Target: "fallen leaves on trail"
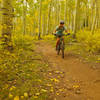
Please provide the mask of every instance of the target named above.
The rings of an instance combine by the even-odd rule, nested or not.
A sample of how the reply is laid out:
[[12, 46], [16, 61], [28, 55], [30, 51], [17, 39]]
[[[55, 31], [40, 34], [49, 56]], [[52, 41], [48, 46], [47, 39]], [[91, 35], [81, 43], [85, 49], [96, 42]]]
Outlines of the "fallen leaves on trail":
[[51, 86], [50, 92], [53, 92], [54, 90], [53, 86], [52, 88]]
[[24, 96], [21, 96], [21, 99], [24, 99]]
[[39, 93], [34, 94], [37, 96], [38, 96], [41, 94]]
[[73, 85], [73, 88], [79, 88], [81, 86], [77, 85]]
[[47, 90], [45, 89], [41, 89], [41, 92], [47, 92]]
[[10, 92], [9, 94], [9, 98], [13, 98], [13, 96]]
[[43, 81], [39, 79], [36, 81], [41, 82]]
[[35, 99], [39, 97], [38, 96], [34, 96]]
[[49, 87], [51, 87], [53, 85], [51, 84], [45, 84]]
[[59, 89], [60, 92], [63, 92], [65, 90], [63, 89]]
[[59, 83], [57, 82], [60, 82], [58, 79], [54, 78], [49, 80], [51, 80], [51, 81]]
[[77, 94], [81, 94], [82, 93], [80, 89], [78, 89], [74, 92]]
[[49, 73], [49, 75], [52, 75], [52, 73]]
[[17, 96], [13, 99], [15, 100], [19, 100], [19, 96]]
[[56, 94], [57, 96], [60, 95], [58, 92]]
[[28, 93], [24, 93], [24, 97], [28, 97]]
[[13, 85], [10, 89], [11, 92], [13, 90], [17, 87], [14, 86]]
[[61, 72], [59, 71], [55, 71], [56, 74], [59, 74]]

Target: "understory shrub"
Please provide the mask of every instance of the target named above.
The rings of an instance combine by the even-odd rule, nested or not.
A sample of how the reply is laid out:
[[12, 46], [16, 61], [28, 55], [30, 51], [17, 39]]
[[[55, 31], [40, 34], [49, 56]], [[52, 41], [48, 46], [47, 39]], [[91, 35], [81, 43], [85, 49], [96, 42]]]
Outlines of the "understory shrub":
[[100, 30], [95, 31], [93, 35], [91, 32], [91, 31], [86, 30], [82, 30], [78, 32], [76, 36], [77, 37], [77, 41], [81, 43], [83, 48], [87, 51], [95, 53], [95, 52], [100, 53]]

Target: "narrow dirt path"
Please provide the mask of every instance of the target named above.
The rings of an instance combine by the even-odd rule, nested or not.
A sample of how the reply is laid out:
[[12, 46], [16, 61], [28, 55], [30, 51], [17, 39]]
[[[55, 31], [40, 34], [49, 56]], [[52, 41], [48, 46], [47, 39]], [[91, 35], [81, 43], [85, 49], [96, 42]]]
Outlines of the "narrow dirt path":
[[[49, 43], [43, 42], [42, 43], [41, 41], [37, 43], [37, 52], [39, 52], [43, 54], [47, 59], [49, 63], [53, 66], [53, 69], [59, 70], [64, 72], [65, 74], [64, 81], [67, 83], [65, 84], [66, 86], [68, 82], [71, 85], [75, 85], [77, 88], [77, 85], [81, 87], [80, 88], [78, 92], [76, 93], [74, 93], [70, 88], [69, 90], [71, 95], [64, 97], [60, 97], [54, 100], [100, 100], [100, 70], [98, 69], [93, 69], [91, 65], [86, 63], [83, 63], [80, 58], [70, 53], [65, 53], [65, 58], [63, 59], [62, 60], [61, 55], [56, 55], [55, 47], [54, 49]], [[62, 85], [64, 85], [63, 83]]]

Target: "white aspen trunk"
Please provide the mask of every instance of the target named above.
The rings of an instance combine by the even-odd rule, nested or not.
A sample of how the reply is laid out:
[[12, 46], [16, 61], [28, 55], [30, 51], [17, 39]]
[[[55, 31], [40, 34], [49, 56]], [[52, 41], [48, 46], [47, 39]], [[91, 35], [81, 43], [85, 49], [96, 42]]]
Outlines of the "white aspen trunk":
[[67, 5], [68, 1], [67, 3], [68, 0], [66, 0], [65, 3], [65, 13], [64, 17], [65, 25], [67, 25]]
[[78, 9], [79, 11], [80, 0], [76, 0], [76, 4], [75, 13], [74, 26], [74, 35], [75, 35], [78, 29], [78, 25], [79, 19], [78, 20], [79, 16], [79, 14], [78, 16], [79, 12]]
[[57, 0], [55, 0], [55, 5], [54, 3], [55, 9], [55, 13], [54, 11], [55, 15], [55, 25], [56, 27], [58, 23], [57, 20], [57, 15], [58, 17], [57, 10]]
[[40, 0], [39, 9], [39, 20], [38, 27], [39, 31], [38, 35], [38, 39], [41, 39], [41, 16], [42, 4], [42, 0]]
[[50, 5], [48, 7], [48, 13], [47, 26], [47, 30], [46, 34], [48, 34], [50, 31], [50, 27], [49, 29], [50, 25], [50, 21], [51, 9], [51, 2]]
[[97, 28], [100, 28], [100, 0], [96, 0], [96, 13], [97, 11], [96, 15], [97, 19], [96, 18], [97, 22]]
[[94, 33], [94, 31], [96, 22], [97, 12], [97, 7], [95, 3], [95, 15], [93, 21], [91, 32], [93, 35]]
[[23, 2], [23, 33], [25, 36], [26, 32], [26, 18], [27, 6], [27, 1], [25, 0]]
[[43, 14], [42, 19], [43, 20], [42, 27], [42, 35], [46, 34], [45, 33], [45, 16], [47, 15]]
[[57, 11], [58, 15], [56, 16], [58, 16], [57, 19], [58, 25], [61, 19], [60, 16], [61, 9], [60, 2], [59, 0], [58, 0], [57, 4], [58, 2], [57, 7]]

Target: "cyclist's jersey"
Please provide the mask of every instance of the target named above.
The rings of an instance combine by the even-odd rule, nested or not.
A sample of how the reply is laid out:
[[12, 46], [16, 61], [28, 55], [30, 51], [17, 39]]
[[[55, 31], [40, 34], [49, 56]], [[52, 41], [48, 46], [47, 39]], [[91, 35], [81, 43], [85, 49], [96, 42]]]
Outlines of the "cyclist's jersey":
[[56, 34], [60, 36], [62, 36], [64, 31], [66, 30], [66, 27], [64, 25], [63, 27], [57, 26], [56, 29]]

